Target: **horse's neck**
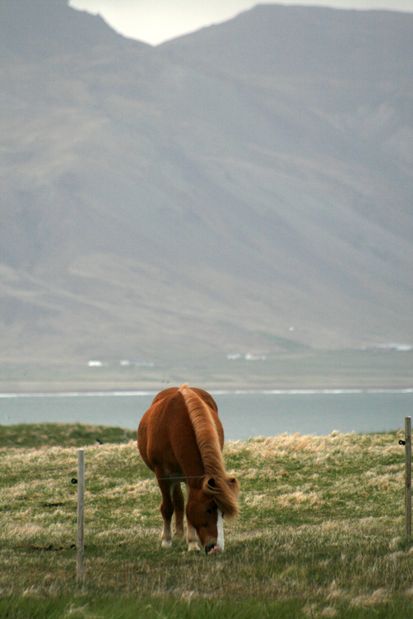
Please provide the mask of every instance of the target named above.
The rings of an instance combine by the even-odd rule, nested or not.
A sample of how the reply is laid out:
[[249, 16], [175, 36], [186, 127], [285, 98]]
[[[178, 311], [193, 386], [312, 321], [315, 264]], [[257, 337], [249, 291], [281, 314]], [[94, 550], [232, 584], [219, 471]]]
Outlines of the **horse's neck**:
[[225, 474], [225, 469], [221, 449], [220, 439], [216, 425], [215, 414], [199, 395], [184, 385], [181, 390], [186, 404], [188, 415], [194, 431], [199, 452], [203, 465], [205, 475], [214, 476], [218, 475], [221, 476]]

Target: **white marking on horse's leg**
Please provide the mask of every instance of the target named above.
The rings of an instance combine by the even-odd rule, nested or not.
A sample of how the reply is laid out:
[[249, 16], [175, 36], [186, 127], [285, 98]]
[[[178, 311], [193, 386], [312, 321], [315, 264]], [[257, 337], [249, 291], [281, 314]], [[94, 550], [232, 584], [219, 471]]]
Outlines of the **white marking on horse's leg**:
[[224, 527], [223, 518], [221, 510], [218, 509], [217, 516], [217, 544], [220, 548], [223, 552], [224, 550], [225, 543], [224, 538]]
[[164, 524], [161, 538], [162, 540], [161, 544], [162, 548], [169, 548], [172, 546], [171, 533], [171, 524], [164, 521]]
[[200, 546], [198, 540], [199, 539], [195, 528], [191, 525], [189, 521], [187, 519], [187, 533], [188, 551], [200, 551]]

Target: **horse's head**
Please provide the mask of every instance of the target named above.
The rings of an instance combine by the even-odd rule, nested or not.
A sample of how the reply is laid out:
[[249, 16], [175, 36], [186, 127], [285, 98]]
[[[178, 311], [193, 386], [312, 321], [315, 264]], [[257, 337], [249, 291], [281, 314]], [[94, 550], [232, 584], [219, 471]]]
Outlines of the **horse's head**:
[[187, 517], [189, 521], [196, 530], [201, 543], [207, 554], [219, 552], [224, 550], [224, 541], [223, 518], [225, 516], [232, 517], [238, 513], [237, 497], [239, 492], [239, 486], [238, 481], [234, 478], [227, 478], [223, 480], [219, 480], [209, 477], [205, 479], [201, 488], [191, 488], [189, 494], [187, 506]]

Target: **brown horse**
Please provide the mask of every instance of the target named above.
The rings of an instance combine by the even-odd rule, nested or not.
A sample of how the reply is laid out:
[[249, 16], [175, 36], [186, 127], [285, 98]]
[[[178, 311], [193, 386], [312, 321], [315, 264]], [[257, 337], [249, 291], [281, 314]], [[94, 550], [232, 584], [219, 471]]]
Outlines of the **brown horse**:
[[176, 536], [183, 538], [184, 500], [180, 482], [186, 482], [188, 492], [186, 509], [188, 550], [199, 550], [199, 540], [207, 554], [222, 551], [224, 547], [223, 516], [233, 517], [238, 513], [238, 503], [239, 485], [237, 480], [226, 475], [222, 454], [224, 435], [216, 403], [210, 394], [203, 390], [182, 385], [161, 391], [155, 398], [141, 420], [138, 430], [138, 448], [143, 459], [149, 468], [155, 472], [162, 495], [161, 512], [163, 518], [162, 547], [171, 547], [171, 519], [175, 511]]

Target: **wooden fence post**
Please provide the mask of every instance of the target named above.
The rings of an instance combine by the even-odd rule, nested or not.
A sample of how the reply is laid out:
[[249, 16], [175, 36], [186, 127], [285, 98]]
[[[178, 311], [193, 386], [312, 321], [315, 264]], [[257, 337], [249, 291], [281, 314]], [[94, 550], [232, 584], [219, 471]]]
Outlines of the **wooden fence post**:
[[406, 538], [409, 543], [411, 540], [412, 512], [412, 489], [411, 485], [412, 479], [412, 442], [411, 417], [405, 417], [405, 459], [406, 457], [405, 466], [405, 492], [406, 514]]
[[84, 584], [85, 575], [84, 564], [84, 501], [85, 479], [85, 465], [84, 450], [79, 448], [78, 453], [78, 485], [77, 508], [77, 542], [76, 546], [77, 550], [76, 567], [76, 580], [78, 584]]

